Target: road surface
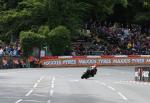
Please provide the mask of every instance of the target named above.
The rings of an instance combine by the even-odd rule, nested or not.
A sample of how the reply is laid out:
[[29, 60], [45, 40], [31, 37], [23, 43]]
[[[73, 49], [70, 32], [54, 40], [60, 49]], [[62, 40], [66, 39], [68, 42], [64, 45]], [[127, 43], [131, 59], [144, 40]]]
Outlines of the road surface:
[[98, 73], [94, 78], [86, 79], [88, 80], [82, 79], [84, 80], [80, 79], [80, 77], [85, 70], [87, 68], [56, 68], [38, 69], [40, 68], [32, 69], [18, 69], [0, 70], [0, 103], [149, 103], [150, 99], [150, 83], [139, 82], [135, 82], [134, 79], [134, 67], [100, 67], [102, 68], [98, 68]]

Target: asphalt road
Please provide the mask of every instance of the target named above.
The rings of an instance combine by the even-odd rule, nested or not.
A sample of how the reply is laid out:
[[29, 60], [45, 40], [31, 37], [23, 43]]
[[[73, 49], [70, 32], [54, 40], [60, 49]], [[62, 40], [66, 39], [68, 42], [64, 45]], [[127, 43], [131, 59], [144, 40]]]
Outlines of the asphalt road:
[[87, 68], [56, 68], [38, 69], [40, 68], [34, 69], [16, 69], [4, 70], [0, 70], [0, 103], [150, 103], [150, 83], [139, 82], [135, 82], [134, 79], [134, 67], [100, 67], [102, 68], [98, 68], [98, 72], [96, 76], [92, 78], [86, 80], [84, 79], [80, 79], [80, 78], [82, 74], [85, 70]]

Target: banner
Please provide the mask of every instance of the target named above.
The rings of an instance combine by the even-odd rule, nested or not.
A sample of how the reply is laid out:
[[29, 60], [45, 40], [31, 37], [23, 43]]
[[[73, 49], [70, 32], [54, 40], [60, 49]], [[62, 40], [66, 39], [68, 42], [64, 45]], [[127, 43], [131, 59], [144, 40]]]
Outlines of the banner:
[[150, 65], [150, 57], [134, 56], [106, 56], [103, 57], [99, 56], [100, 57], [96, 56], [90, 56], [90, 57], [88, 56], [84, 57], [86, 56], [79, 57], [81, 56], [76, 57], [72, 57], [68, 56], [70, 57], [64, 56], [66, 57], [52, 57], [46, 58], [48, 57], [41, 59], [41, 63], [43, 66], [44, 67], [76, 67], [89, 66], [95, 64], [99, 65], [100, 66], [128, 66], [145, 65]]

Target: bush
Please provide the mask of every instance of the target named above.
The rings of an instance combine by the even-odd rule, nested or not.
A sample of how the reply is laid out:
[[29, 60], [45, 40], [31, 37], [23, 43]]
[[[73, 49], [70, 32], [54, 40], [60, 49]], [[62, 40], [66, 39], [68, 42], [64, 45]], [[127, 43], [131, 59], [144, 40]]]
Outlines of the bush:
[[45, 37], [39, 34], [29, 31], [26, 32], [24, 31], [20, 33], [20, 39], [22, 48], [24, 52], [25, 56], [28, 56], [30, 51], [34, 48], [32, 47], [36, 47], [40, 48], [43, 47], [41, 46], [45, 44]]
[[70, 40], [71, 36], [70, 38], [71, 33], [70, 33], [69, 29], [65, 28], [67, 27], [61, 26], [60, 26], [56, 27], [56, 28], [51, 30], [51, 31], [48, 35], [49, 43], [51, 51], [53, 55], [64, 55], [65, 50], [69, 48], [70, 47], [71, 39]]

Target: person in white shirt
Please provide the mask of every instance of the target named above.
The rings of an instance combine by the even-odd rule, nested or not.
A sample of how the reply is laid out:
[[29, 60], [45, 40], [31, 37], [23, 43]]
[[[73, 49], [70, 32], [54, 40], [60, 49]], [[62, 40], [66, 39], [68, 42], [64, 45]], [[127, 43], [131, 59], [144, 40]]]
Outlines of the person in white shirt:
[[3, 56], [3, 50], [1, 46], [0, 49], [0, 56]]

